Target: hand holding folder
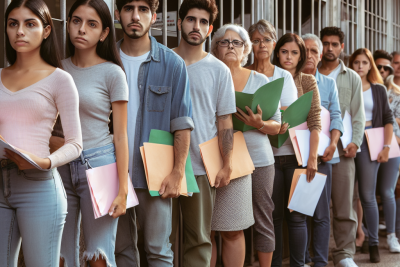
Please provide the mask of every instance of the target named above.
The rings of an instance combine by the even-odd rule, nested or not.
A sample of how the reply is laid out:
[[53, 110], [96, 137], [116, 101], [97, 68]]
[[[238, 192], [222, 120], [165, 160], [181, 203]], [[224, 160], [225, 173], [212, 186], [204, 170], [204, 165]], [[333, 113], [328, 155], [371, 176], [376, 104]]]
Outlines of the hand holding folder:
[[[257, 90], [254, 94], [250, 94], [241, 92], [235, 92], [236, 102], [236, 106], [240, 109], [247, 114], [246, 106], [250, 108], [254, 114], [257, 114], [257, 107], [259, 104], [262, 111], [262, 117], [263, 121], [269, 120], [275, 113], [279, 105], [280, 100], [284, 82], [284, 78], [280, 78], [264, 85]], [[246, 124], [233, 116], [233, 129], [244, 132], [255, 128]]]
[[322, 193], [322, 191], [325, 185], [327, 176], [320, 173], [316, 173], [315, 177], [311, 182], [307, 182], [306, 169], [296, 169], [293, 176], [290, 192], [288, 203], [288, 207], [290, 210], [290, 212], [295, 211], [309, 216], [313, 216], [314, 212]]
[[[384, 143], [384, 127], [380, 127], [376, 128], [373, 128], [365, 130], [365, 133], [368, 144], [368, 146], [370, 154], [371, 161], [373, 161], [377, 160], [379, 153], [382, 151]], [[392, 158], [400, 157], [400, 150], [395, 137], [395, 135], [393, 132], [389, 153], [389, 159]]]
[[[300, 97], [294, 102], [284, 111], [282, 113], [282, 124], [287, 123], [289, 124], [291, 128], [295, 127], [303, 123], [307, 120], [308, 114], [310, 110], [313, 94], [312, 90]], [[288, 139], [289, 135], [288, 131], [283, 134], [275, 135], [270, 135], [268, 136], [272, 146], [278, 148], [282, 146], [284, 142]]]
[[[233, 168], [232, 173], [230, 179], [235, 179], [252, 173], [255, 169], [254, 165], [252, 161], [246, 145], [243, 133], [238, 131], [239, 132], [234, 133], [232, 164]], [[203, 160], [209, 181], [211, 186], [215, 186], [215, 180], [218, 173], [223, 167], [223, 161], [218, 144], [218, 137], [216, 137], [204, 143], [199, 145], [200, 147], [201, 156]]]
[[[94, 214], [95, 219], [99, 218], [107, 214], [114, 200], [117, 196], [119, 191], [119, 183], [118, 172], [116, 163], [112, 163], [104, 166], [93, 168], [86, 170], [86, 174], [90, 191], [92, 203]], [[139, 204], [136, 194], [133, 187], [132, 182], [128, 174], [126, 174], [128, 177], [128, 182], [127, 209], [135, 206]]]

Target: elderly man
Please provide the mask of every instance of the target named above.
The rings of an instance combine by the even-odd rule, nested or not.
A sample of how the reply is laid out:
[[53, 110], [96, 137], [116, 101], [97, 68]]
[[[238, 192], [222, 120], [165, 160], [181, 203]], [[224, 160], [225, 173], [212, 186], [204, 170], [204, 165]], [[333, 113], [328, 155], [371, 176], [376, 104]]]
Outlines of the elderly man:
[[[307, 34], [302, 37], [305, 43], [307, 51], [307, 59], [306, 64], [303, 70], [304, 73], [314, 75], [317, 81], [322, 106], [330, 111], [330, 123], [331, 141], [330, 146], [326, 148], [325, 152], [321, 159], [322, 161], [318, 168], [319, 172], [327, 175], [327, 180], [323, 191], [316, 208], [314, 215], [312, 219], [314, 223], [314, 257], [312, 260], [315, 267], [326, 266], [328, 263], [330, 228], [330, 211], [329, 206], [331, 194], [332, 172], [332, 167], [331, 163], [337, 163], [338, 160], [332, 159], [333, 155], [337, 148], [337, 143], [343, 131], [343, 127], [340, 108], [335, 80], [319, 73], [317, 67], [322, 57], [322, 43], [316, 35], [311, 34]], [[306, 262], [310, 261], [309, 256]]]

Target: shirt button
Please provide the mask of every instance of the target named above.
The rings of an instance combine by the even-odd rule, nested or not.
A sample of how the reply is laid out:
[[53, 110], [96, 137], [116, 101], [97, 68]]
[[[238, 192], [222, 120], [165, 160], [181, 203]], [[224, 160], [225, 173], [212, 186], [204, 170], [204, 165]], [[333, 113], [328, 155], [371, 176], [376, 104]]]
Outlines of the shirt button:
[[140, 84], [139, 86], [140, 90], [142, 86]]
[[161, 88], [160, 87], [158, 91], [161, 92]]

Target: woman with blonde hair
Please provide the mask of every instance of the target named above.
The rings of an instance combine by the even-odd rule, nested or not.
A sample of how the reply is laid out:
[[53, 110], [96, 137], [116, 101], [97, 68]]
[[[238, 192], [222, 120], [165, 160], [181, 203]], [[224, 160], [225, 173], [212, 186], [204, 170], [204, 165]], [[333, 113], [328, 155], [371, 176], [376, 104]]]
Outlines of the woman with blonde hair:
[[394, 191], [398, 175], [398, 167], [400, 163], [400, 158], [395, 158], [388, 162], [390, 146], [393, 133], [393, 115], [389, 105], [386, 89], [383, 85], [382, 78], [374, 62], [371, 52], [368, 49], [362, 48], [355, 51], [349, 59], [349, 66], [359, 74], [362, 81], [364, 106], [366, 121], [366, 129], [384, 127], [384, 145], [376, 161], [371, 161], [367, 141], [365, 135], [361, 146], [361, 150], [355, 159], [356, 171], [358, 182], [360, 198], [364, 213], [369, 235], [369, 245], [370, 261], [375, 263], [380, 261], [378, 246], [379, 242], [378, 231], [379, 219], [378, 208], [375, 195], [378, 172], [381, 163], [388, 163], [385, 167], [386, 173], [379, 178], [381, 198], [382, 197], [385, 216], [385, 220], [387, 225], [387, 243], [391, 252], [400, 252], [400, 246], [395, 235], [395, 213], [396, 209], [394, 195]]

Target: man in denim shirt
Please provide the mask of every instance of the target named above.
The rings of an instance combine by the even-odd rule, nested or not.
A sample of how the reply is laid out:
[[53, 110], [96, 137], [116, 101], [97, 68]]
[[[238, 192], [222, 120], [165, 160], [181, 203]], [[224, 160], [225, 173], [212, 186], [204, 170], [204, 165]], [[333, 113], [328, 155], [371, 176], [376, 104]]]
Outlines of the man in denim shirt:
[[[314, 239], [314, 257], [312, 260], [315, 267], [326, 266], [328, 262], [330, 231], [330, 207], [329, 209], [331, 195], [332, 169], [331, 160], [337, 148], [338, 141], [343, 132], [343, 126], [337, 90], [335, 80], [327, 77], [319, 73], [317, 67], [322, 57], [322, 43], [316, 35], [312, 34], [307, 34], [302, 37], [305, 43], [307, 51], [307, 61], [303, 72], [309, 74], [315, 75], [317, 82], [320, 95], [321, 105], [330, 112], [330, 121], [331, 143], [326, 149], [321, 162], [318, 167], [318, 172], [328, 175], [327, 176], [326, 184], [319, 200], [313, 217], [314, 227], [313, 237]], [[307, 249], [306, 254], [306, 263], [311, 261]], [[307, 241], [309, 245], [310, 240]]]
[[[144, 247], [149, 267], [160, 267], [173, 266], [173, 255], [169, 239], [171, 233], [172, 205], [171, 198], [179, 197], [181, 184], [185, 169], [185, 165], [190, 143], [190, 133], [194, 128], [188, 76], [184, 61], [171, 50], [157, 42], [155, 38], [149, 36], [148, 31], [156, 19], [156, 11], [159, 4], [158, 0], [117, 0], [116, 18], [120, 21], [124, 34], [124, 39], [118, 42], [119, 53], [126, 72], [129, 87], [128, 120], [128, 133], [130, 153], [130, 173], [140, 204], [134, 209], [127, 210], [127, 214], [120, 217], [118, 227], [116, 243], [116, 260], [118, 266], [140, 266], [137, 247], [136, 218], [144, 235]], [[171, 173], [164, 179], [159, 192], [162, 197], [151, 197], [147, 188], [144, 168], [139, 149], [144, 142], [148, 142], [151, 129], [157, 129], [174, 133], [174, 167]]]

